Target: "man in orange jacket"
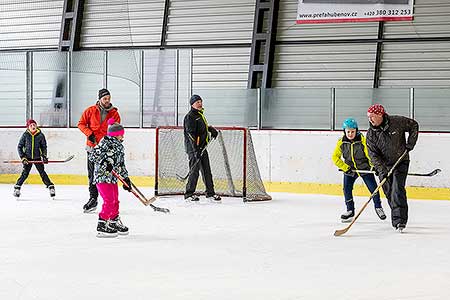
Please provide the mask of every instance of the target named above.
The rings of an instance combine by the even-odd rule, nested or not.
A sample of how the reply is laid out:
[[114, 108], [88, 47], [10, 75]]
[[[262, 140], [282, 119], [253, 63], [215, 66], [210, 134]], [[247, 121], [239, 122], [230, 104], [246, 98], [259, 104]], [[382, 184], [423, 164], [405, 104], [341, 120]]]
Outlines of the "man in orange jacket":
[[[86, 148], [88, 157], [93, 149], [107, 133], [108, 121], [112, 117], [117, 123], [121, 123], [120, 115], [117, 108], [112, 105], [110, 92], [106, 89], [99, 89], [98, 96], [98, 100], [96, 104], [89, 107], [84, 111], [78, 123], [78, 128], [87, 136]], [[95, 184], [93, 184], [94, 163], [87, 158], [87, 162], [89, 185], [89, 189], [90, 197], [87, 203], [82, 207], [85, 213], [94, 212], [97, 206], [98, 191]]]

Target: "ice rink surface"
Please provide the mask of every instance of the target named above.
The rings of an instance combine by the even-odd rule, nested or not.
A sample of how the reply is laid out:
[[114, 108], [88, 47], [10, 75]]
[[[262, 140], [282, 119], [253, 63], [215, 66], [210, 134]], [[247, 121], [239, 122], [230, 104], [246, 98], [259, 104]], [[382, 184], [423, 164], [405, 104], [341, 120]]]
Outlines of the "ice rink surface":
[[[82, 214], [82, 207], [88, 196], [86, 186], [56, 186], [56, 200], [51, 200], [46, 189], [41, 185], [23, 185], [20, 201], [12, 197], [13, 185], [0, 185], [0, 221], [2, 236], [0, 244], [0, 299], [8, 300], [17, 299], [147, 299], [215, 299], [275, 299], [356, 299], [360, 300], [379, 299], [437, 300], [450, 299], [450, 201], [410, 201], [410, 219], [405, 233], [401, 234], [394, 231], [389, 222], [390, 210], [384, 198], [383, 204], [389, 220], [378, 220], [371, 203], [348, 233], [340, 237], [333, 237], [334, 230], [346, 227], [338, 219], [344, 208], [342, 197], [337, 196], [273, 193], [273, 201], [257, 203], [244, 203], [239, 199], [225, 198], [222, 204], [209, 203], [203, 198], [199, 204], [185, 203], [182, 197], [162, 198], [153, 204], [171, 209], [171, 214], [166, 215], [145, 207], [131, 195], [121, 189], [121, 219], [130, 229], [130, 235], [111, 239], [100, 239], [96, 237], [97, 214]], [[358, 210], [368, 198], [356, 198]], [[152, 189], [144, 188], [144, 193], [153, 195]]]

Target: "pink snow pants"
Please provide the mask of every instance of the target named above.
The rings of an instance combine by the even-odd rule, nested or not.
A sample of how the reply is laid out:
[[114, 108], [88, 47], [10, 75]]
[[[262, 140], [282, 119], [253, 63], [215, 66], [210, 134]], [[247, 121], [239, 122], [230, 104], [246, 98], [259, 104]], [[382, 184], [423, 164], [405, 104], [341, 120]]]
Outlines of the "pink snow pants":
[[99, 217], [105, 220], [115, 219], [119, 214], [119, 200], [118, 198], [119, 194], [118, 189], [118, 185], [113, 183], [97, 183], [96, 185], [100, 195], [103, 199], [103, 203], [101, 212], [99, 213]]

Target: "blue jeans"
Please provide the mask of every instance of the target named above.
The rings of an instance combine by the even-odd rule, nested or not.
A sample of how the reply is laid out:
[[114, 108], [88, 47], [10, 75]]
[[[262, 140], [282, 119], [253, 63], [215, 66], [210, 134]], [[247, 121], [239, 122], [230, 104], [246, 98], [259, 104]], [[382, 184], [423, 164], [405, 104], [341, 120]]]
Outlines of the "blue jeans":
[[[344, 174], [343, 184], [344, 188], [343, 188], [345, 200], [345, 203], [347, 207], [347, 211], [354, 211], [353, 192], [352, 194], [354, 184], [358, 176], [350, 176]], [[365, 174], [361, 176], [365, 184], [370, 192], [373, 193], [377, 187], [377, 183], [374, 174]], [[379, 193], [378, 192], [374, 195], [373, 200], [375, 208], [381, 208], [381, 202]]]

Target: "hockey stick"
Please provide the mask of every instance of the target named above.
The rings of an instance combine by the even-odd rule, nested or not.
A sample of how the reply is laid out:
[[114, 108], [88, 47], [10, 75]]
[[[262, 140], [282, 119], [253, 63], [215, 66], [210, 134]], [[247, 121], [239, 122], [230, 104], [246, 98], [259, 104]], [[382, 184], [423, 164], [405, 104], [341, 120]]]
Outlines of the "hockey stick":
[[160, 208], [150, 203], [154, 202], [156, 199], [156, 197], [152, 197], [151, 199], [147, 199], [136, 187], [132, 182], [132, 187], [129, 186], [125, 181], [122, 176], [121, 176], [115, 171], [113, 169], [111, 173], [112, 173], [118, 180], [122, 182], [122, 184], [129, 188], [131, 188], [131, 193], [135, 196], [146, 206], [150, 206], [156, 211], [160, 211], [165, 213], [169, 212], [169, 210], [164, 208]]
[[[176, 178], [180, 181], [185, 181], [191, 174], [195, 168], [201, 160], [202, 157], [204, 153], [213, 140], [215, 140], [214, 138], [212, 141], [208, 143], [202, 151], [201, 150], [200, 158], [197, 158], [197, 159], [189, 170], [187, 174], [188, 175], [182, 176], [176, 173]], [[219, 134], [221, 134], [220, 130], [218, 133]]]
[[[155, 210], [153, 211], [157, 211], [165, 213], [170, 213], [170, 210], [166, 208], [159, 207], [152, 204], [150, 204], [157, 200], [156, 196], [151, 197], [153, 198], [148, 199], [149, 203], [149, 205]], [[147, 199], [139, 189], [135, 186], [133, 182], [131, 182], [131, 184], [133, 188], [139, 195], [145, 199]]]
[[[63, 160], [47, 160], [49, 161], [45, 163], [41, 160], [32, 160], [28, 161], [28, 163], [33, 164], [39, 164], [56, 163], [65, 163], [73, 159], [74, 157], [74, 155], [72, 155]], [[22, 163], [22, 160], [3, 160], [3, 163]]]
[[[408, 176], [415, 176], [430, 177], [434, 176], [441, 172], [441, 169], [436, 169], [428, 173], [408, 173]], [[352, 170], [355, 172], [365, 174], [375, 174], [375, 172], [374, 171], [366, 170]]]
[[388, 177], [392, 174], [394, 170], [401, 161], [407, 155], [408, 151], [405, 151], [395, 163], [389, 171], [386, 177], [380, 182], [375, 190], [371, 195], [368, 200], [361, 208], [355, 216], [350, 224], [345, 228], [338, 230], [334, 231], [334, 236], [340, 236], [346, 233], [355, 222], [376, 194], [386, 181]]

